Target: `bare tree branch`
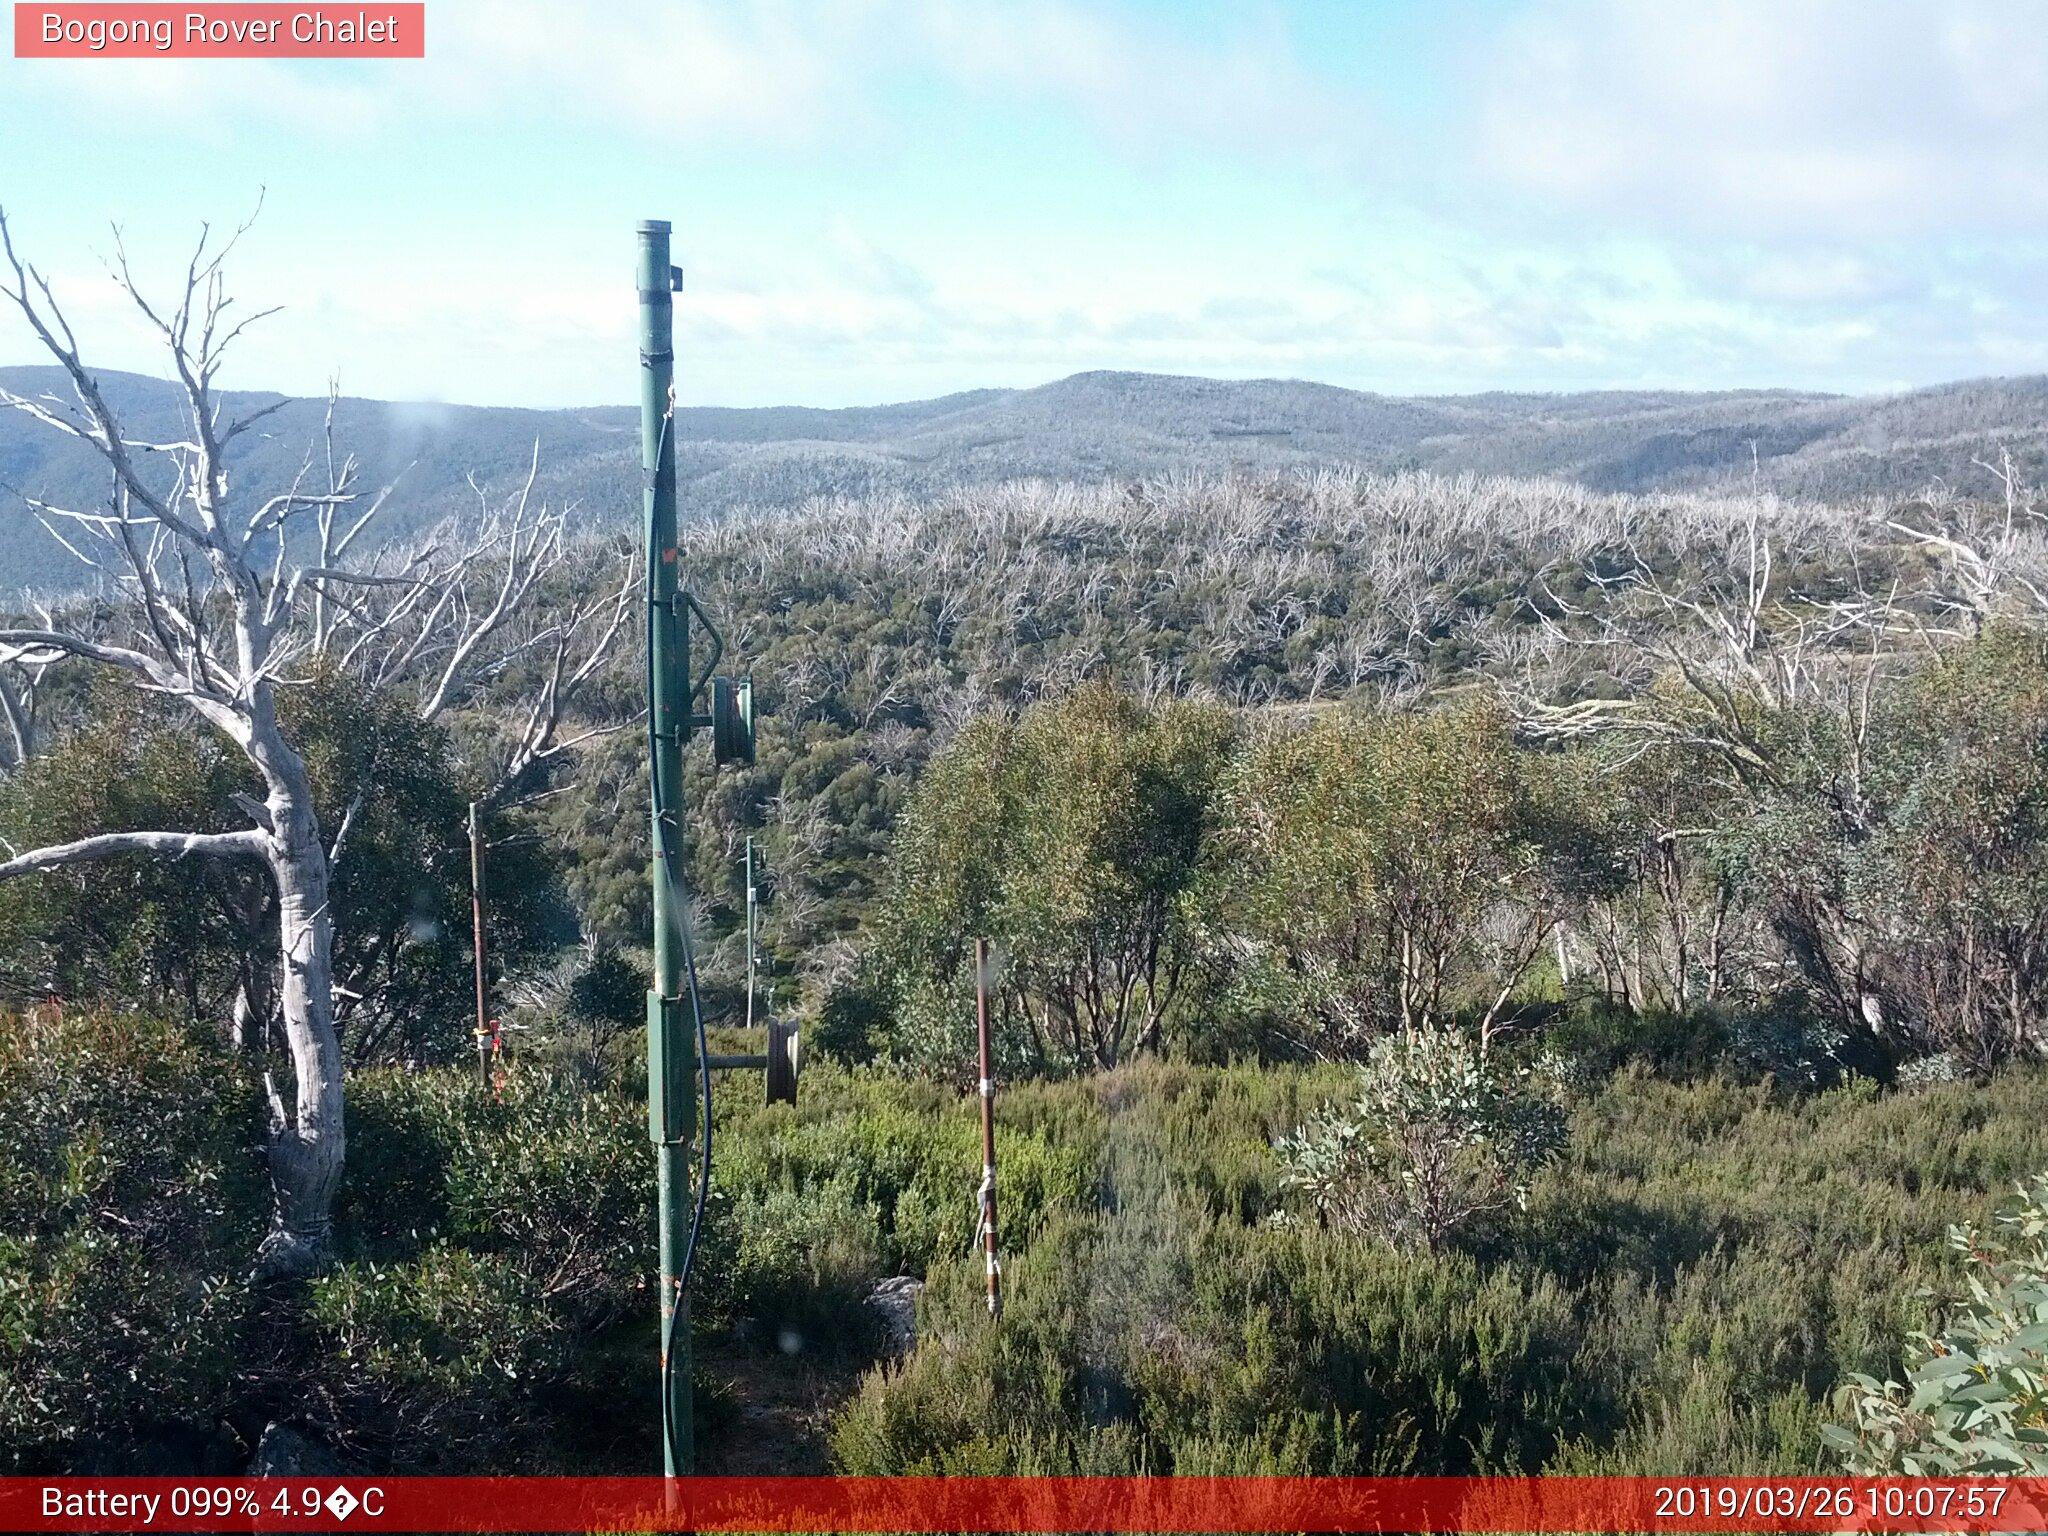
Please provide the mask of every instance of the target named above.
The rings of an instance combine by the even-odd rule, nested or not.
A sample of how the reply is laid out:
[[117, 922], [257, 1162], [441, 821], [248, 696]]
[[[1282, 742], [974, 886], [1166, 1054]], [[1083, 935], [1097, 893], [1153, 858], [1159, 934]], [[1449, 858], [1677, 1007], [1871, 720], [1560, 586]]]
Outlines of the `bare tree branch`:
[[201, 834], [150, 831], [103, 834], [64, 844], [35, 849], [0, 864], [0, 879], [129, 854], [143, 854], [175, 860], [190, 858], [262, 858], [268, 843], [264, 833], [252, 829], [233, 833]]

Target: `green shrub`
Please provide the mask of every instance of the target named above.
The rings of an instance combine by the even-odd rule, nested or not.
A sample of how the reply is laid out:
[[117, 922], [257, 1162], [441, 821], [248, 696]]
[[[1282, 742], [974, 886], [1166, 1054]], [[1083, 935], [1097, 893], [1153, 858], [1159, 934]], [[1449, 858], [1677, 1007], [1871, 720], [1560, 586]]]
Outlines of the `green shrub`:
[[745, 1318], [760, 1338], [785, 1347], [860, 1354], [872, 1344], [872, 1317], [860, 1303], [875, 1279], [887, 1271], [879, 1206], [860, 1203], [848, 1178], [797, 1189], [782, 1187], [744, 1190], [736, 1195], [714, 1185], [696, 1285], [696, 1303], [707, 1320], [730, 1322]]
[[249, 1269], [267, 1208], [267, 1185], [252, 1133], [258, 1122], [256, 1092], [235, 1064], [183, 1029], [142, 1015], [50, 1008], [0, 1012], [0, 1469], [65, 1471], [98, 1446], [119, 1458], [137, 1440], [170, 1426], [209, 1435], [229, 1399], [250, 1324]]
[[1321, 712], [1303, 729], [1288, 721], [1254, 729], [1234, 764], [1224, 808], [1208, 847], [1205, 906], [1213, 947], [1238, 959], [1226, 1006], [1261, 1019], [1271, 1042], [1314, 1054], [1362, 1057], [1384, 1031], [1443, 1028], [1462, 1016], [1491, 1024], [1509, 1007], [1564, 905], [1608, 855], [1598, 831], [1579, 806], [1575, 759], [1519, 751], [1507, 716], [1498, 706], [1453, 699], [1429, 710]]
[[394, 1265], [344, 1264], [313, 1282], [306, 1318], [326, 1346], [318, 1378], [357, 1449], [407, 1471], [457, 1473], [532, 1464], [539, 1413], [535, 1390], [563, 1373], [568, 1345], [565, 1325], [531, 1266], [504, 1255], [482, 1254], [439, 1242], [412, 1261]]
[[1529, 1069], [1512, 1067], [1455, 1029], [1428, 1028], [1378, 1039], [1358, 1074], [1355, 1100], [1323, 1112], [1281, 1147], [1288, 1186], [1303, 1193], [1322, 1217], [1339, 1229], [1376, 1235], [1400, 1245], [1436, 1251], [1477, 1214], [1525, 1204], [1529, 1174], [1555, 1153], [1564, 1134], [1563, 1116], [1552, 1099], [1532, 1088]]
[[[307, 1372], [335, 1402], [365, 1459], [425, 1471], [563, 1467], [564, 1444], [595, 1442], [605, 1458], [636, 1433], [653, 1356], [654, 1164], [642, 1105], [567, 1074], [515, 1065], [497, 1096], [459, 1069], [359, 1074], [351, 1098], [352, 1155], [339, 1208], [339, 1241], [351, 1264], [323, 1281], [309, 1323]], [[793, 1337], [807, 1353], [859, 1364], [878, 1342], [866, 1294], [884, 1274], [925, 1271], [966, 1249], [980, 1164], [977, 1100], [883, 1070], [818, 1061], [807, 1068], [799, 1105], [763, 1105], [757, 1076], [729, 1073], [716, 1078], [715, 1178], [692, 1283], [692, 1319], [700, 1332], [740, 1327], [768, 1350]], [[1004, 1231], [1022, 1243], [1093, 1193], [1095, 1117], [1026, 1089], [1012, 1096], [999, 1140]]]
[[1570, 1106], [1570, 1135], [1529, 1181], [1526, 1212], [1475, 1219], [1436, 1255], [1267, 1219], [1284, 1198], [1278, 1143], [1356, 1076], [1349, 1068], [1207, 1068], [1146, 1061], [1086, 1080], [1034, 1084], [1002, 1101], [1007, 1122], [1093, 1151], [1092, 1196], [1054, 1210], [1032, 1236], [1004, 1240], [1005, 1314], [990, 1327], [976, 1261], [941, 1254], [921, 1302], [919, 1349], [904, 1363], [871, 1371], [833, 1425], [833, 1453], [844, 1472], [1413, 1472], [1787, 1473], [1817, 1469], [1829, 1393], [1847, 1372], [1891, 1372], [1916, 1288], [1938, 1274], [1945, 1226], [2048, 1156], [2048, 1073], [1891, 1096], [1864, 1079], [1806, 1098], [1721, 1077], [1672, 1084], [1628, 1068]]
[[351, 1156], [337, 1207], [337, 1243], [349, 1262], [316, 1282], [297, 1340], [302, 1374], [333, 1404], [333, 1418], [363, 1461], [407, 1472], [569, 1471], [591, 1467], [630, 1470], [616, 1449], [641, 1427], [637, 1386], [654, 1367], [655, 1170], [643, 1107], [622, 1095], [585, 1086], [578, 1076], [514, 1064], [495, 1093], [465, 1069], [363, 1072], [351, 1080]]
[[[978, 1098], [877, 1068], [848, 1068], [823, 1060], [807, 1066], [797, 1106], [762, 1106], [757, 1081], [737, 1077], [719, 1085], [716, 1185], [737, 1201], [762, 1201], [775, 1192], [816, 1198], [813, 1203], [867, 1234], [878, 1272], [922, 1272], [942, 1255], [965, 1249], [973, 1230], [981, 1161]], [[1088, 1128], [1063, 1115], [1057, 1124], [1026, 1124], [1024, 1105], [1042, 1103], [1032, 1087], [1003, 1095], [998, 1127], [999, 1196], [1004, 1231], [1026, 1241], [1053, 1211], [1080, 1201], [1092, 1188], [1096, 1164]]]
[[937, 1076], [971, 1082], [974, 1040], [972, 935], [992, 938], [1001, 958], [990, 983], [993, 1047], [1003, 1073], [1107, 1069], [1134, 1052], [1157, 1047], [1200, 983], [1188, 905], [1236, 722], [1217, 707], [1172, 700], [1152, 710], [1101, 681], [1035, 706], [1014, 721], [988, 716], [974, 722], [930, 765], [896, 839], [887, 896], [877, 910], [873, 978], [895, 994], [888, 1040], [894, 1052]]
[[1854, 1374], [1837, 1396], [1837, 1406], [1851, 1427], [1828, 1425], [1821, 1432], [1850, 1468], [1861, 1475], [1951, 1476], [1966, 1475], [2048, 1476], [2048, 1173], [2021, 1184], [2018, 1199], [1996, 1215], [1994, 1235], [1963, 1225], [1950, 1230], [1949, 1245], [1967, 1258], [1967, 1295], [1955, 1300], [1938, 1332], [1916, 1332], [1910, 1341], [1905, 1384]]
[[453, 1239], [474, 1250], [512, 1256], [592, 1322], [603, 1322], [632, 1296], [654, 1260], [654, 1191], [644, 1108], [619, 1095], [589, 1090], [569, 1077], [515, 1067], [495, 1094], [463, 1070], [360, 1073], [351, 1083], [351, 1158], [338, 1208], [344, 1251], [367, 1258], [409, 1256], [438, 1238]]

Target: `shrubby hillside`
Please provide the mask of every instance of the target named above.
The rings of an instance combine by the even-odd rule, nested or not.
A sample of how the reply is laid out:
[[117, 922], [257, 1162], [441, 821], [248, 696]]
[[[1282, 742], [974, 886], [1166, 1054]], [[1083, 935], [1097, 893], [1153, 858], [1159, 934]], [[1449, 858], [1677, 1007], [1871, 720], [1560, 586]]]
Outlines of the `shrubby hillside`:
[[[1007, 1314], [991, 1328], [969, 1242], [980, 1145], [972, 1100], [898, 1072], [819, 1061], [798, 1105], [762, 1110], [754, 1083], [721, 1083], [719, 1181], [695, 1305], [702, 1470], [762, 1473], [1813, 1473], [1844, 1377], [1898, 1375], [1908, 1332], [1927, 1321], [1919, 1289], [1959, 1283], [1943, 1234], [1952, 1222], [1984, 1223], [2013, 1184], [2048, 1161], [2048, 1081], [2037, 1072], [1885, 1095], [1866, 1082], [1809, 1097], [1708, 1072], [1681, 1082], [1633, 1068], [1581, 1090], [1569, 1110], [1567, 1151], [1537, 1175], [1526, 1202], [1431, 1255], [1297, 1219], [1271, 1144], [1348, 1085], [1343, 1069], [1138, 1063], [1085, 1079], [1008, 1085], [999, 1132]], [[357, 1467], [404, 1473], [644, 1473], [660, 1459], [651, 1416], [653, 1213], [643, 1110], [626, 1081], [591, 1086], [527, 1056], [496, 1098], [463, 1072], [369, 1072], [354, 1079], [355, 1163], [337, 1220], [344, 1262], [297, 1299], [267, 1295], [245, 1279], [263, 1195], [242, 1118], [257, 1090], [238, 1063], [180, 1028], [138, 1016], [0, 1012], [0, 1466], [12, 1470], [238, 1474], [272, 1422], [295, 1426]], [[895, 1273], [925, 1277], [916, 1352], [887, 1368], [869, 1287]], [[128, 1133], [143, 1114], [156, 1130], [146, 1147]]]
[[[741, 845], [760, 841], [769, 991], [812, 1042], [800, 1105], [761, 1107], [756, 1082], [721, 1082], [719, 1170], [696, 1313], [707, 1469], [872, 1472], [1798, 1472], [1918, 1456], [1944, 1405], [1921, 1403], [1927, 1327], [2002, 1341], [2020, 1381], [2037, 1308], [2039, 1201], [1993, 1229], [1998, 1203], [2041, 1168], [2048, 977], [2048, 544], [2031, 504], [1941, 495], [1838, 507], [1761, 492], [1608, 494], [1574, 482], [1293, 467], [1074, 485], [1012, 483], [734, 512], [686, 531], [683, 567], [758, 685], [758, 761], [714, 774], [701, 739], [690, 766], [695, 923], [723, 1049], [741, 997]], [[475, 1081], [459, 814], [501, 722], [483, 705], [419, 729], [392, 695], [314, 668], [285, 697], [326, 805], [353, 804], [357, 855], [335, 897], [351, 1139], [330, 1268], [289, 1293], [250, 1278], [262, 1184], [252, 1173], [265, 1032], [232, 1033], [226, 1000], [248, 989], [250, 890], [212, 871], [99, 865], [0, 890], [0, 1463], [237, 1471], [276, 1418], [365, 1469], [636, 1472], [653, 1464], [650, 1170], [636, 1046], [647, 924], [645, 741], [627, 730], [539, 761], [487, 827], [507, 894], [490, 936], [514, 1055], [501, 1085]], [[38, 748], [0, 780], [0, 835], [17, 846], [232, 804], [238, 765], [150, 698], [111, 698], [57, 665], [32, 690]], [[1006, 1318], [990, 1328], [970, 1247], [978, 1170], [967, 943], [995, 938]], [[913, 1352], [889, 1365], [869, 1290], [891, 1275], [924, 1281]], [[2048, 1433], [2012, 1404], [2013, 1434], [1948, 1444], [1959, 1470], [2048, 1454]], [[616, 578], [616, 544], [597, 536], [556, 577], [564, 598]], [[1920, 1289], [1957, 1293], [1969, 1262], [1996, 1275], [1963, 1322], [1933, 1318]], [[630, 650], [591, 682], [593, 723], [639, 686]], [[140, 1116], [164, 1122], [150, 1149], [122, 1137]], [[2023, 1236], [2000, 1250], [1951, 1223]], [[126, 1333], [74, 1326], [119, 1310]]]
[[[1019, 478], [1085, 482], [1240, 469], [1262, 474], [1318, 467], [1553, 477], [1605, 492], [1757, 486], [1783, 495], [1837, 500], [1916, 493], [1936, 483], [1975, 496], [1998, 489], [1989, 469], [2009, 452], [2024, 476], [2039, 479], [2048, 460], [2048, 382], [2037, 378], [1965, 382], [1886, 397], [1838, 397], [1785, 391], [1651, 392], [1396, 398], [1298, 381], [1224, 381], [1142, 374], [1085, 373], [1029, 390], [979, 390], [922, 402], [839, 410], [684, 408], [678, 438], [686, 510], [706, 517], [749, 506], [792, 509], [815, 497], [927, 496]], [[524, 475], [538, 439], [541, 493], [556, 503], [576, 502], [592, 526], [632, 522], [639, 506], [636, 411], [620, 407], [543, 411], [342, 399], [336, 409], [336, 441], [360, 456], [373, 485], [405, 471], [405, 491], [386, 518], [386, 535], [399, 538], [476, 507], [468, 477], [499, 487]], [[9, 413], [0, 422], [0, 589], [77, 587], [86, 573], [22, 512], [20, 491], [67, 505], [90, 505], [101, 489], [85, 450]], [[254, 483], [288, 484], [319, 435], [325, 401], [291, 400], [238, 448], [238, 469]], [[106, 373], [108, 397], [144, 436], [175, 439], [176, 393], [158, 380]], [[0, 368], [0, 385], [31, 396], [62, 384], [48, 368]], [[224, 393], [235, 412], [277, 402], [276, 395]]]
[[[1886, 678], [1910, 673], [1934, 629], [1953, 630], [1985, 577], [1925, 535], [1979, 519], [1994, 542], [1979, 559], [2038, 562], [2041, 541], [2026, 522], [2005, 533], [2002, 511], [1913, 503], [1857, 512], [1773, 499], [1603, 496], [1557, 484], [1326, 473], [1097, 488], [990, 489], [931, 499], [817, 504], [798, 515], [741, 517], [691, 531], [685, 555], [713, 609], [734, 616], [734, 641], [753, 670], [763, 713], [759, 764], [710, 788], [696, 877], [715, 903], [735, 897], [730, 861], [746, 829], [764, 836], [776, 901], [767, 930], [779, 956], [821, 984], [854, 963], [853, 937], [871, 916], [891, 831], [925, 763], [971, 721], [1102, 679], [1145, 702], [1192, 696], [1293, 721], [1344, 704], [1401, 710], [1492, 698], [1519, 723], [1499, 728], [1564, 744], [1637, 700], [1670, 705], [1667, 727], [1703, 743], [1690, 765], [1669, 748], [1644, 756], [1640, 732], [1605, 732], [1600, 747], [1671, 783], [1639, 792], [1684, 807], [1688, 776], [1712, 781], [1744, 815], [1758, 808], [1754, 752], [1737, 744], [1760, 655], [1727, 654], [1718, 620], [1739, 618], [1759, 555], [1755, 639], [1802, 705], [1855, 677], [1840, 664], [1873, 630], [1848, 618], [1860, 594], [1900, 594], [1876, 653]], [[645, 922], [637, 859], [611, 836], [617, 806], [639, 804], [639, 758], [623, 745], [548, 811], [556, 836], [577, 852], [581, 899], [620, 917], [622, 938]], [[1686, 665], [1739, 677], [1742, 691], [1710, 704], [1683, 684]], [[1787, 745], [1771, 794], [1808, 772], [1821, 799], [1837, 770], [1816, 759], [1795, 770]], [[1651, 812], [1616, 801], [1611, 813], [1626, 827]], [[1725, 703], [1737, 718], [1707, 719]]]

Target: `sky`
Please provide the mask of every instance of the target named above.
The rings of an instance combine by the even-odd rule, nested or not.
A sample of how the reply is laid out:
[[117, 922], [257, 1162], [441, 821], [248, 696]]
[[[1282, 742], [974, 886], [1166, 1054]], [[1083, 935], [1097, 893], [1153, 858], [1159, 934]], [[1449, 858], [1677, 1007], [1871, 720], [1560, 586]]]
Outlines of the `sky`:
[[[245, 307], [285, 306], [243, 338], [221, 381], [239, 387], [498, 405], [628, 404], [635, 396], [634, 223], [670, 218], [687, 284], [677, 314], [681, 393], [690, 404], [848, 406], [1046, 382], [1086, 368], [1309, 379], [1396, 395], [1602, 388], [1786, 387], [1873, 393], [1968, 377], [2048, 371], [2048, 6], [2037, 0], [1426, 0], [428, 0], [426, 58], [385, 61], [0, 59], [0, 198], [21, 249], [47, 272], [98, 365], [164, 371], [107, 272], [116, 224], [146, 290], [175, 285], [203, 222], [231, 230], [262, 203], [228, 270]], [[0, 364], [39, 360], [24, 327], [0, 315]]]

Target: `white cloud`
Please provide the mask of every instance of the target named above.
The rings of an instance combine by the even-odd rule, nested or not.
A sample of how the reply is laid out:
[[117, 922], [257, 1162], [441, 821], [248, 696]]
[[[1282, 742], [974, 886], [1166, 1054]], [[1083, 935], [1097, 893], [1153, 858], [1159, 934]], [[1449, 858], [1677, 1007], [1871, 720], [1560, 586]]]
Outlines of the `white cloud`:
[[[1094, 366], [1318, 376], [1397, 391], [1586, 383], [1862, 383], [2048, 365], [2048, 108], [2048, 26], [2035, 6], [1985, 0], [1912, 7], [1895, 0], [1593, 0], [1469, 14], [1462, 35], [1492, 29], [1427, 110], [1361, 65], [1351, 79], [1308, 57], [1266, 10], [1227, 9], [1220, 28], [1176, 12], [1066, 0], [632, 0], [433, 0], [426, 61], [308, 68], [247, 61], [84, 63], [34, 72], [8, 120], [53, 142], [74, 73], [97, 123], [197, 142], [188, 186], [144, 170], [166, 205], [231, 217], [255, 187], [224, 145], [296, 153], [307, 129], [364, 152], [342, 177], [287, 179], [236, 265], [243, 291], [295, 305], [249, 340], [232, 383], [314, 389], [335, 364], [353, 391], [529, 404], [624, 398], [632, 316], [620, 269], [622, 189], [649, 187], [650, 206], [698, 209], [680, 245], [697, 398], [844, 402], [1037, 379]], [[947, 132], [973, 133], [976, 150], [1005, 128], [1021, 132], [1022, 183], [948, 150]], [[113, 198], [119, 165], [51, 187], [52, 208]], [[451, 208], [492, 237], [488, 282], [452, 236]], [[404, 176], [406, 204], [379, 181], [414, 155], [437, 158], [436, 178]], [[1465, 140], [1427, 138], [1429, 118], [1470, 125]], [[176, 273], [185, 253], [159, 242], [150, 271]], [[954, 184], [981, 200], [971, 215], [942, 202]], [[955, 181], [909, 188], [906, 167]]]
[[1058, 0], [1017, 0], [1003, 5], [965, 5], [927, 0], [913, 11], [914, 35], [906, 40], [945, 72], [971, 87], [1066, 103], [1119, 147], [1149, 156], [1193, 149], [1282, 157], [1298, 163], [1348, 162], [1354, 159], [1374, 132], [1367, 103], [1361, 96], [1336, 91], [1303, 66], [1282, 29], [1249, 9], [1225, 35], [1140, 25], [1109, 7]]
[[1016, 0], [981, 6], [938, 0], [638, 0], [433, 0], [425, 59], [354, 62], [311, 68], [295, 61], [162, 59], [77, 61], [45, 69], [30, 88], [85, 96], [112, 121], [176, 120], [181, 132], [221, 135], [269, 122], [339, 137], [465, 121], [513, 120], [668, 136], [678, 146], [732, 143], [753, 151], [836, 151], [884, 140], [901, 146], [924, 128], [890, 118], [882, 102], [890, 87], [914, 76], [1069, 109], [1121, 151], [1150, 156], [1189, 149], [1287, 157], [1305, 163], [1353, 157], [1367, 136], [1364, 103], [1321, 82], [1295, 57], [1283, 29], [1251, 18], [1214, 37], [1071, 0]]
[[1867, 251], [1824, 243], [1721, 247], [1688, 255], [1680, 262], [1687, 274], [1709, 289], [1765, 305], [1808, 308], [1826, 306], [1867, 308], [1925, 299], [1932, 287], [1920, 263], [1902, 251], [1883, 256]]
[[753, 146], [818, 145], [863, 120], [861, 79], [875, 61], [874, 0], [763, 0], [742, 6], [687, 0], [624, 4], [598, 0], [435, 0], [428, 8], [424, 59], [329, 62], [169, 58], [43, 61], [19, 88], [73, 104], [81, 97], [107, 122], [175, 125], [176, 132], [220, 142], [266, 124], [343, 139], [465, 120], [562, 121], [575, 126], [631, 129], [680, 141], [731, 136]]
[[1473, 149], [1479, 170], [1535, 199], [1632, 227], [1727, 238], [1840, 237], [2034, 229], [2048, 213], [2048, 26], [2035, 0], [1961, 0], [1937, 6], [1906, 0], [1688, 0], [1684, 5], [1590, 0], [1537, 8], [1495, 37], [1470, 85], [1479, 93]]
[[852, 0], [819, 3], [767, 0], [745, 6], [682, 0], [626, 5], [604, 0], [437, 0], [431, 9], [427, 89], [447, 92], [439, 104], [455, 112], [563, 116], [596, 124], [627, 124], [675, 136], [737, 135], [756, 145], [809, 143], [846, 127], [859, 113], [859, 76], [871, 53], [863, 43], [873, 5]]

